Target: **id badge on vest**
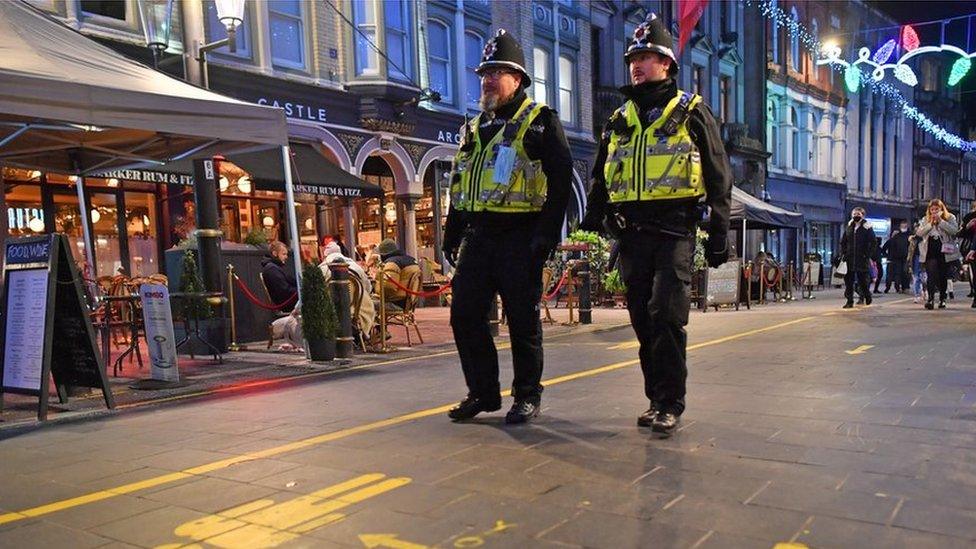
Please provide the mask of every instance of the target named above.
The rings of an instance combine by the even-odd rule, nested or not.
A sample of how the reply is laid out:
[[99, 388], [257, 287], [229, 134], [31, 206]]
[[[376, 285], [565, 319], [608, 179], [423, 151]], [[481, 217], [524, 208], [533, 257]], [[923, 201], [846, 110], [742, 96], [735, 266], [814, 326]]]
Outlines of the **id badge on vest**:
[[516, 152], [514, 148], [509, 146], [499, 146], [494, 160], [493, 177], [494, 184], [508, 185], [510, 181], [516, 158]]

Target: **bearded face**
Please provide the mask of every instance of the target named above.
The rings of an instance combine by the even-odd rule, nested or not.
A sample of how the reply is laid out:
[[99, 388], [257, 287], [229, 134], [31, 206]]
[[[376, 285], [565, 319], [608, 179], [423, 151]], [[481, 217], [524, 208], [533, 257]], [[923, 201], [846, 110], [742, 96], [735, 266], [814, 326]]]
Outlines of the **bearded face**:
[[478, 103], [482, 111], [491, 112], [512, 100], [519, 88], [522, 78], [519, 73], [502, 69], [488, 69], [481, 72], [481, 96]]

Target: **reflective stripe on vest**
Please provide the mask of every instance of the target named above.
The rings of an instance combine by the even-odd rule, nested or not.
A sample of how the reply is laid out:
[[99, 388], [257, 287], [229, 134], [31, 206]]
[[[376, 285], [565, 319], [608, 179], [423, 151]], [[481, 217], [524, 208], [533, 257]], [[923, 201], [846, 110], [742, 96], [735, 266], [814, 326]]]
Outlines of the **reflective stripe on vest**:
[[705, 195], [700, 154], [691, 139], [687, 126], [687, 117], [677, 126], [673, 135], [656, 135], [666, 122], [683, 98], [688, 102], [687, 108], [689, 112], [703, 99], [699, 96], [679, 91], [655, 121], [642, 130], [639, 113], [633, 101], [627, 101], [613, 116], [623, 118], [627, 128], [624, 132], [610, 130], [604, 173], [610, 202], [646, 201], [697, 198]]
[[[529, 160], [524, 148], [524, 137], [532, 123], [545, 106], [527, 98], [518, 109], [512, 119], [507, 121], [488, 143], [482, 145], [479, 130], [481, 114], [474, 118], [462, 131], [463, 139], [453, 163], [450, 188], [452, 205], [455, 209], [476, 212], [486, 211], [508, 213], [541, 211], [546, 198], [547, 182], [540, 160]], [[495, 183], [494, 170], [497, 153], [501, 146], [513, 147], [516, 155], [512, 172], [506, 183]], [[463, 150], [469, 138], [475, 145], [468, 151]]]

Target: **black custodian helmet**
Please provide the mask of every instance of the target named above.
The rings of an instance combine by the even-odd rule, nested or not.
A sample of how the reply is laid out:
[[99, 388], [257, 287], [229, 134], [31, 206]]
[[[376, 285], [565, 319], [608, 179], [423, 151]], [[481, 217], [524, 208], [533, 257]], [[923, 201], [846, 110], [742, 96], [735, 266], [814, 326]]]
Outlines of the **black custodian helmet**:
[[669, 72], [672, 76], [678, 69], [678, 62], [673, 49], [673, 38], [661, 19], [654, 13], [649, 13], [644, 21], [636, 27], [628, 47], [625, 53], [625, 62], [629, 63], [631, 55], [644, 52], [653, 52], [669, 58], [672, 62]]
[[503, 29], [499, 29], [496, 35], [487, 42], [484, 49], [482, 59], [475, 72], [480, 75], [487, 69], [496, 68], [505, 68], [520, 72], [522, 76], [522, 88], [531, 85], [531, 79], [524, 66], [525, 60], [523, 51], [517, 40]]

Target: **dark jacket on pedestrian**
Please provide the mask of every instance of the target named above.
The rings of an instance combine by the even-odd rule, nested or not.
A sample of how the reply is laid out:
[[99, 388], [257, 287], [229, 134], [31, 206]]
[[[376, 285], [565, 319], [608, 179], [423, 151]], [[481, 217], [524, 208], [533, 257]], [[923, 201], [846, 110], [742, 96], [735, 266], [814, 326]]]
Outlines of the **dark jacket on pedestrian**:
[[970, 252], [976, 251], [976, 211], [971, 211], [963, 217], [957, 236], [960, 240], [959, 244], [960, 252], [964, 257]]
[[896, 230], [882, 247], [883, 256], [894, 262], [905, 262], [908, 255], [909, 240], [909, 235], [908, 231], [904, 231]]
[[[513, 228], [534, 227], [530, 243], [533, 253], [548, 255], [559, 241], [571, 190], [573, 162], [568, 144], [556, 111], [547, 107], [538, 114], [522, 140], [527, 156], [533, 160], [540, 160], [547, 179], [546, 200], [540, 212], [511, 213], [489, 212], [470, 212], [457, 210], [451, 205], [445, 227], [443, 250], [449, 252], [458, 248], [468, 228], [492, 231], [507, 231]], [[511, 119], [527, 97], [523, 88], [512, 100], [496, 109], [493, 116], [482, 116], [479, 131], [479, 137], [482, 143], [488, 143], [504, 126], [504, 122]]]
[[273, 304], [284, 304], [280, 310], [286, 312], [290, 312], [297, 301], [297, 286], [294, 274], [286, 266], [283, 262], [269, 255], [262, 259], [262, 276], [270, 298]]
[[[592, 172], [592, 184], [587, 203], [587, 212], [579, 228], [606, 233], [604, 221], [618, 213], [630, 224], [655, 227], [671, 232], [692, 234], [703, 213], [698, 198], [655, 201], [639, 201], [610, 204], [604, 171], [611, 131], [609, 120], [605, 127]], [[705, 203], [711, 209], [709, 221], [709, 244], [717, 251], [724, 250], [727, 240], [731, 202], [732, 173], [718, 124], [704, 100], [688, 113], [687, 127], [692, 140], [701, 156], [702, 172], [706, 194]], [[619, 90], [637, 105], [644, 128], [656, 120], [660, 112], [677, 93], [677, 85], [672, 77], [662, 81], [624, 86]]]
[[846, 261], [849, 269], [866, 272], [870, 270], [870, 261], [876, 256], [877, 243], [876, 236], [870, 223], [863, 220], [856, 224], [850, 219], [841, 238], [840, 247], [842, 256], [841, 260]]

